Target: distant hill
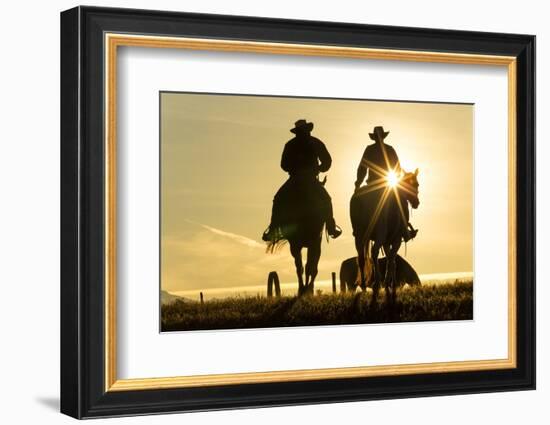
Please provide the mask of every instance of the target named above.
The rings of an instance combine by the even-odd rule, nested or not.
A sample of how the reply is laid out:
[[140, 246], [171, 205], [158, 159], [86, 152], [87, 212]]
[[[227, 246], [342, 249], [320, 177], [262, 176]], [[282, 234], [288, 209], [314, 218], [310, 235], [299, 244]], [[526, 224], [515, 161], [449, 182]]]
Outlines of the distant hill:
[[166, 291], [162, 290], [161, 291], [161, 304], [168, 304], [172, 303], [177, 300], [183, 301], [185, 302], [189, 302], [192, 300], [187, 299], [187, 298], [174, 295]]

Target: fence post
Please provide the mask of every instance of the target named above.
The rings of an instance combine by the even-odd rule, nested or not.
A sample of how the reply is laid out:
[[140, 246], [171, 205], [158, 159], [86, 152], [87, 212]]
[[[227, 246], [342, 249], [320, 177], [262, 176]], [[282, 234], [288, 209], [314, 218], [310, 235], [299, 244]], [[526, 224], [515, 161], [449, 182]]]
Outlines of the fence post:
[[203, 304], [204, 304], [204, 301], [203, 292], [200, 292], [200, 303]]
[[276, 297], [280, 297], [281, 295], [280, 283], [278, 275], [276, 271], [271, 271], [268, 276], [267, 287], [267, 297], [269, 298], [273, 297], [273, 286], [275, 286], [275, 293]]
[[280, 297], [281, 295], [281, 291], [279, 278], [277, 273], [276, 272], [272, 272], [275, 274], [273, 276], [275, 288], [275, 293], [276, 297]]
[[336, 273], [334, 272], [332, 272], [332, 292], [335, 293], [336, 293]]

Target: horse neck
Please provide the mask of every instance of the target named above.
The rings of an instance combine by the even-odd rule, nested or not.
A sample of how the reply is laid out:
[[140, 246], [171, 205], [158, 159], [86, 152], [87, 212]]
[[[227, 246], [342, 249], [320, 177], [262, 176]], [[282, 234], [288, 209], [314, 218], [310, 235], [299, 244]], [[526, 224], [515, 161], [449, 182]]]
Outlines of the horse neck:
[[413, 196], [409, 194], [403, 189], [399, 189], [397, 195], [399, 198], [400, 203], [406, 220], [408, 221], [409, 217], [409, 205], [411, 202], [410, 197]]

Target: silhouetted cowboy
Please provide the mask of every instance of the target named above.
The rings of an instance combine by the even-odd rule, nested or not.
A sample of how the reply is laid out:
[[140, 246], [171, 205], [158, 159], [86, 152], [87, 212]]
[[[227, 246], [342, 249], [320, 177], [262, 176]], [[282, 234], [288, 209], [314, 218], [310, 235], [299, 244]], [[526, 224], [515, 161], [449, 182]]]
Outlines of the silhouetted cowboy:
[[[398, 156], [394, 148], [383, 141], [388, 136], [389, 131], [385, 132], [382, 126], [375, 126], [373, 133], [369, 133], [370, 138], [376, 142], [367, 146], [364, 152], [360, 163], [357, 170], [357, 177], [355, 183], [355, 190], [359, 188], [367, 176], [367, 187], [370, 187], [375, 194], [380, 194], [387, 185], [388, 179], [391, 175], [398, 177], [402, 172]], [[415, 237], [418, 231], [408, 222], [408, 230], [403, 237], [406, 242]], [[373, 196], [374, 200], [380, 196]]]
[[265, 241], [272, 241], [279, 226], [285, 224], [286, 209], [291, 209], [298, 196], [303, 202], [303, 197], [307, 198], [307, 203], [312, 206], [317, 206], [321, 215], [325, 220], [328, 234], [333, 238], [340, 236], [341, 230], [336, 224], [334, 219], [331, 198], [318, 178], [319, 173], [328, 171], [332, 162], [331, 156], [322, 141], [312, 136], [313, 123], [300, 119], [290, 131], [295, 134], [294, 138], [287, 142], [284, 148], [281, 160], [281, 168], [289, 174], [289, 178], [281, 187], [274, 197], [271, 224], [261, 237]]

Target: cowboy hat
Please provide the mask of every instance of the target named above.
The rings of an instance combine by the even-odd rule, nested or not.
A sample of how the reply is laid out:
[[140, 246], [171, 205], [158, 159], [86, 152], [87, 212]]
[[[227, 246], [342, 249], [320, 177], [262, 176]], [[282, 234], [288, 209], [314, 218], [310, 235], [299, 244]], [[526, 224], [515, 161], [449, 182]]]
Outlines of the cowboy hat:
[[385, 132], [382, 126], [377, 126], [373, 128], [373, 133], [369, 133], [370, 138], [375, 141], [379, 140], [378, 139], [379, 137], [382, 141], [389, 133], [389, 131], [387, 132]]
[[309, 132], [311, 132], [313, 128], [313, 123], [311, 122], [308, 123], [305, 119], [299, 119], [299, 120], [295, 122], [295, 127], [289, 130], [291, 131], [291, 132], [296, 134], [297, 132], [301, 130]]

